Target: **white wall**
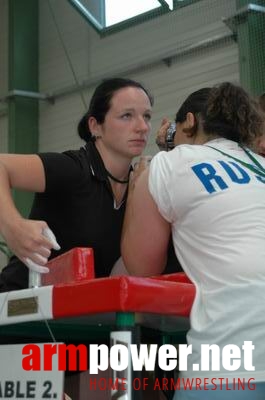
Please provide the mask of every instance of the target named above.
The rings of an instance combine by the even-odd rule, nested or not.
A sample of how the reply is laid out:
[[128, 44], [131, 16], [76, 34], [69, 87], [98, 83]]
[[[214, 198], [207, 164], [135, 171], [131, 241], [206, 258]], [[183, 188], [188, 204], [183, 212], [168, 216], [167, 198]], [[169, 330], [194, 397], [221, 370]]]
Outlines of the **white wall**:
[[[155, 96], [155, 104], [153, 122], [153, 132], [157, 129], [163, 114], [173, 117], [181, 101], [192, 91], [200, 87], [225, 80], [239, 81], [237, 44], [229, 40], [223, 43], [189, 55], [176, 57], [169, 68], [162, 60], [170, 54], [176, 54], [184, 47], [231, 32], [222, 21], [221, 16], [227, 17], [235, 12], [235, 0], [204, 0], [166, 15], [153, 19], [111, 35], [101, 38], [77, 12], [64, 0], [53, 0], [51, 4], [69, 58], [79, 83], [89, 80], [99, 80], [104, 77], [120, 74], [142, 81]], [[40, 127], [40, 150], [63, 150], [81, 145], [76, 133], [76, 126], [85, 109], [79, 93], [75, 93], [56, 100], [54, 105], [41, 102]], [[40, 0], [40, 92], [57, 92], [76, 83], [56, 31], [54, 22], [46, 1]], [[152, 138], [146, 152], [152, 154], [157, 151]], [[87, 102], [91, 95], [92, 88], [83, 92]]]
[[[203, 86], [224, 80], [239, 80], [237, 45], [231, 41], [186, 55], [174, 58], [170, 68], [162, 60], [169, 55], [177, 53], [184, 47], [230, 32], [221, 19], [235, 13], [235, 0], [204, 0], [157, 18], [150, 19], [145, 22], [102, 38], [97, 33], [66, 0], [39, 0], [40, 38], [39, 64], [40, 68], [40, 93], [55, 93], [75, 84], [76, 80], [80, 83], [89, 80], [99, 81], [103, 77], [122, 74], [142, 81], [155, 96], [155, 104], [152, 130], [156, 130], [163, 115], [173, 117], [180, 103], [191, 91]], [[86, 108], [79, 93], [77, 92], [57, 99], [54, 104], [40, 101], [40, 151], [50, 150], [59, 151], [74, 147], [78, 147], [81, 143], [76, 132], [76, 125]], [[7, 18], [8, 0], [0, 0], [0, 97], [4, 96], [8, 89], [7, 40]], [[7, 151], [7, 118], [1, 114], [1, 110], [6, 104], [0, 102], [0, 151]], [[94, 88], [82, 91], [87, 103]], [[151, 140], [148, 152], [155, 152], [154, 141]], [[63, 46], [65, 46], [67, 53], [66, 55]]]

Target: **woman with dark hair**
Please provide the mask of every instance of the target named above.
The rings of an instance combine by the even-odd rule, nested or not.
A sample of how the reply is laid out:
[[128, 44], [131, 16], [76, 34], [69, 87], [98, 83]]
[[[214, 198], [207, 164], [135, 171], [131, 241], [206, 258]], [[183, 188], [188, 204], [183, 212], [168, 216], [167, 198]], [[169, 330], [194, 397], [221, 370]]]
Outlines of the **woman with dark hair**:
[[[15, 255], [0, 275], [0, 291], [20, 289], [28, 287], [28, 268], [41, 272], [47, 272], [46, 264], [49, 257], [54, 257], [75, 247], [90, 247], [94, 249], [96, 277], [108, 276], [113, 265], [120, 255], [120, 244], [121, 228], [124, 215], [129, 173], [131, 169], [132, 159], [144, 151], [151, 128], [150, 122], [153, 101], [147, 90], [139, 83], [133, 80], [120, 78], [104, 80], [96, 89], [91, 99], [88, 111], [81, 120], [78, 126], [79, 136], [87, 143], [82, 148], [61, 153], [43, 153], [31, 155], [4, 154], [0, 156], [0, 226], [2, 235]], [[10, 193], [12, 187], [36, 193], [29, 219], [22, 218], [13, 203]]]
[[[176, 114], [176, 133], [174, 137], [175, 148], [171, 151], [158, 153], [152, 160], [149, 168], [139, 174], [130, 187], [124, 222], [121, 251], [126, 266], [130, 274], [146, 276], [160, 273], [164, 265], [170, 233], [172, 234], [175, 252], [184, 270], [196, 287], [196, 294], [190, 316], [191, 327], [187, 335], [188, 347], [187, 368], [182, 361], [180, 390], [175, 393], [174, 400], [226, 400], [230, 399], [263, 400], [265, 391], [265, 315], [264, 311], [265, 293], [265, 159], [250, 150], [253, 142], [263, 134], [264, 120], [257, 105], [241, 87], [228, 83], [223, 83], [215, 87], [198, 90], [189, 96]], [[182, 382], [187, 386], [191, 385], [193, 390], [183, 389]], [[205, 344], [206, 354], [201, 351]]]

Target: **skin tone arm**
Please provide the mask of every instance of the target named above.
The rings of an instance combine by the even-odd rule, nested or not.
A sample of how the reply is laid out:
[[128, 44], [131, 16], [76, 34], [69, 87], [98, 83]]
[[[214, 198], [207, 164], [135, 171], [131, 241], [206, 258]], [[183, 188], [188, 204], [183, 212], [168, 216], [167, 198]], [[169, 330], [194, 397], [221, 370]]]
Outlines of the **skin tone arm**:
[[[161, 216], [148, 188], [148, 168], [142, 172], [144, 168], [140, 165], [138, 170], [130, 183], [121, 244], [121, 251], [125, 266], [129, 273], [135, 275], [147, 276], [161, 273], [164, 269], [166, 260], [168, 243], [171, 229], [170, 224]], [[177, 131], [174, 139], [175, 145], [186, 143], [189, 144], [203, 144], [209, 139], [199, 127], [194, 135], [191, 130], [195, 123], [195, 118], [192, 113], [188, 113], [185, 122], [177, 124]], [[165, 139], [166, 131], [170, 123], [168, 119], [164, 118], [157, 134], [157, 142], [164, 143]]]
[[45, 265], [50, 254], [50, 249], [55, 246], [49, 239], [44, 236], [43, 232], [47, 225], [45, 221], [35, 221], [26, 219], [21, 216], [14, 204], [11, 193], [11, 188], [15, 188], [35, 192], [43, 192], [45, 188], [45, 177], [43, 165], [40, 159], [37, 155], [26, 155], [2, 154], [0, 158], [0, 231], [8, 246], [17, 257], [23, 262], [27, 258], [40, 265]]
[[128, 195], [121, 244], [121, 251], [125, 266], [130, 274], [140, 276], [147, 276], [159, 274], [163, 271], [166, 264], [168, 243], [171, 229], [170, 224], [161, 216], [153, 199], [148, 189], [148, 179], [149, 171], [147, 167], [142, 173], [140, 165], [137, 173], [138, 177], [133, 177], [130, 183], [130, 187]]

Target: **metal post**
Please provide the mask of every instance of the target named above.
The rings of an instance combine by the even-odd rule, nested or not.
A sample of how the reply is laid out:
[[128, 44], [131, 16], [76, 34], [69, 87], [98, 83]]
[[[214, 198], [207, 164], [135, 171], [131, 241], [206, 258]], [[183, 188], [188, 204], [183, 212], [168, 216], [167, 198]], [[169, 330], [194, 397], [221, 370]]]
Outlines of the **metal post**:
[[[25, 1], [17, 0], [9, 0], [9, 83], [9, 91], [21, 90], [26, 91], [38, 92], [38, 0], [29, 0]], [[8, 120], [9, 138], [8, 149], [9, 153], [34, 153], [38, 151], [38, 99], [19, 96], [15, 94], [8, 99]], [[22, 192], [14, 191], [14, 196], [15, 202], [21, 213], [27, 217], [32, 201], [32, 194]]]
[[238, 13], [233, 19], [235, 29], [237, 37], [239, 51], [240, 81], [243, 87], [249, 91], [252, 95], [259, 95], [265, 91], [265, 52], [264, 48], [265, 38], [265, 0], [257, 0], [252, 3], [245, 0], [237, 0]]

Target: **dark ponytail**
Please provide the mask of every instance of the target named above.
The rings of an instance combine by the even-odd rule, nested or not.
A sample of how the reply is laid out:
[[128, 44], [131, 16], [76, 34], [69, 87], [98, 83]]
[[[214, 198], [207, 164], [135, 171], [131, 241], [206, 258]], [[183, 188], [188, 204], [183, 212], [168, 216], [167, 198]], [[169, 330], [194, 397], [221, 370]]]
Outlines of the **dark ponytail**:
[[86, 113], [79, 122], [78, 125], [78, 134], [80, 138], [87, 142], [91, 140], [92, 136], [92, 135], [89, 129], [88, 124], [88, 117]]

